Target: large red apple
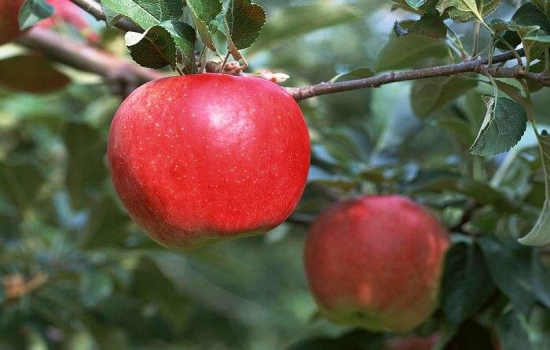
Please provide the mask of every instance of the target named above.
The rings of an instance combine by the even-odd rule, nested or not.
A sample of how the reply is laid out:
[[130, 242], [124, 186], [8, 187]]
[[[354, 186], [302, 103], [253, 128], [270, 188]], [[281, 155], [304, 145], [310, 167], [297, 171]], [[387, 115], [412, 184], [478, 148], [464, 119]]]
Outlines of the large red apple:
[[310, 160], [310, 146], [307, 126], [298, 105], [288, 93], [276, 84], [257, 78], [208, 73], [160, 79], [146, 84], [136, 90], [122, 103], [113, 120], [109, 136], [108, 159], [113, 182], [122, 202], [131, 216], [155, 241], [169, 248], [189, 250], [231, 238], [259, 234], [278, 226], [290, 215], [298, 202], [304, 189]]
[[22, 32], [19, 28], [19, 24], [18, 19], [19, 11], [24, 1], [25, 0], [0, 0], [0, 45], [4, 44], [8, 42], [17, 38]]
[[309, 286], [322, 314], [333, 322], [352, 325], [374, 331], [384, 331], [405, 332], [418, 326], [429, 317], [437, 306], [440, 280], [445, 255], [449, 242], [446, 231], [428, 210], [406, 197], [395, 195], [383, 196], [366, 196], [337, 204], [320, 214], [310, 229], [305, 248], [305, 263]]

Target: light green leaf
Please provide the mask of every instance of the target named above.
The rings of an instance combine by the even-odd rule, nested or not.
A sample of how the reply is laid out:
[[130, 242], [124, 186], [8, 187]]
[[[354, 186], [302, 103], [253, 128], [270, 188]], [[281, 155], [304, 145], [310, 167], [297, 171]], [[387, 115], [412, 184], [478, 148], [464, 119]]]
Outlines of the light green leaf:
[[453, 20], [459, 22], [468, 22], [476, 19], [484, 23], [483, 18], [496, 10], [500, 4], [500, 0], [478, 0], [476, 3], [476, 0], [440, 0], [436, 6], [437, 9], [441, 14], [446, 11]]
[[204, 45], [214, 52], [217, 52], [214, 44], [213, 37], [217, 30], [217, 28], [214, 22], [217, 15], [221, 13], [222, 9], [222, 4], [221, 0], [187, 0], [186, 4], [193, 18], [194, 23], [200, 38]]
[[423, 5], [426, 3], [426, 0], [406, 0], [407, 4], [411, 6], [413, 8], [417, 10]]
[[530, 246], [543, 246], [550, 243], [550, 135], [545, 132], [538, 134], [537, 132], [537, 137], [539, 145], [539, 150], [545, 175], [545, 201], [541, 212], [535, 225], [529, 233], [523, 237], [519, 239], [519, 243]]
[[125, 41], [126, 45], [129, 50], [132, 57], [137, 63], [145, 67], [158, 69], [170, 65], [174, 71], [176, 68], [176, 49], [174, 41], [168, 30], [160, 26], [154, 26], [142, 33], [127, 32], [125, 36]]
[[477, 86], [477, 81], [461, 76], [451, 76], [449, 77], [440, 77], [418, 80], [414, 82], [411, 92], [411, 103], [413, 110], [418, 117], [425, 117], [438, 110], [444, 107], [451, 102], [457, 99], [458, 97]]
[[408, 35], [398, 38], [392, 33], [389, 40], [384, 46], [380, 52], [376, 69], [378, 71], [409, 68], [416, 66], [419, 62], [428, 58], [437, 58], [442, 59], [447, 57], [448, 53], [444, 44], [440, 41], [429, 37], [413, 34]]
[[332, 82], [343, 81], [350, 80], [361, 79], [371, 77], [375, 74], [373, 72], [370, 68], [366, 67], [359, 67], [344, 73], [339, 74], [334, 77], [329, 81]]
[[496, 99], [492, 96], [486, 95], [485, 99], [487, 107], [487, 112], [476, 139], [470, 149], [471, 154], [483, 156], [492, 156], [507, 151], [518, 143], [526, 130], [527, 114], [524, 108], [518, 103], [510, 99], [503, 97]]
[[20, 10], [18, 18], [21, 30], [26, 29], [32, 26], [40, 21], [53, 15], [55, 9], [51, 5], [45, 2], [45, 0], [27, 0], [23, 5]]
[[145, 30], [159, 24], [164, 21], [172, 19], [178, 19], [183, 14], [183, 4], [177, 1], [165, 0], [152, 1], [148, 0], [102, 0], [101, 2], [104, 7], [106, 7], [115, 13], [123, 15], [129, 18]]

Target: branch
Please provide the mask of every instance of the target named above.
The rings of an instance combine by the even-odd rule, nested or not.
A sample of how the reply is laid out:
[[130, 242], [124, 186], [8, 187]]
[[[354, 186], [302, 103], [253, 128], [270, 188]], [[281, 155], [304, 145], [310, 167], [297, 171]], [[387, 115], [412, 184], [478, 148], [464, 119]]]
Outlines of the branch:
[[124, 60], [116, 57], [106, 52], [96, 48], [62, 36], [49, 29], [38, 27], [34, 27], [19, 39], [18, 42], [27, 47], [39, 50], [49, 57], [57, 61], [77, 69], [97, 74], [104, 77], [110, 82], [113, 92], [125, 96], [139, 86], [149, 81], [163, 77], [167, 77], [165, 73], [139, 66], [133, 62]]
[[[104, 12], [103, 12], [99, 3], [93, 0], [70, 0], [77, 5], [97, 19], [99, 21], [106, 21], [106, 16]], [[121, 18], [112, 25], [124, 31], [143, 32], [144, 30], [126, 18]]]
[[[510, 68], [489, 66], [489, 60], [485, 58], [453, 64], [413, 70], [387, 73], [367, 78], [341, 82], [329, 83], [325, 82], [311, 86], [303, 87], [290, 87], [286, 89], [297, 101], [326, 94], [368, 88], [379, 87], [389, 83], [465, 73], [472, 73], [499, 78], [521, 78], [534, 81], [546, 86], [550, 86], [550, 73], [546, 72], [540, 73], [525, 72], [521, 66]], [[39, 49], [58, 61], [73, 67], [98, 74], [110, 79], [122, 72], [125, 80], [129, 81], [130, 88], [138, 86], [145, 82], [166, 75], [146, 69], [131, 63], [106, 54], [101, 51], [70, 40], [68, 38], [54, 37], [54, 33], [41, 33], [35, 28], [19, 41], [25, 45]], [[105, 20], [105, 16], [99, 4], [93, 0], [70, 0], [100, 20]], [[506, 62], [524, 55], [524, 51], [520, 50], [516, 52], [509, 52], [492, 57], [491, 64]], [[114, 25], [123, 30], [144, 31], [128, 20], [121, 19]], [[131, 74], [135, 74], [137, 79], [132, 79]]]
[[[399, 72], [392, 72], [368, 78], [332, 83], [322, 83], [308, 87], [296, 88], [287, 88], [287, 91], [297, 100], [301, 100], [325, 94], [368, 88], [379, 87], [386, 84], [397, 82], [442, 76], [446, 76], [471, 72], [486, 75], [490, 75], [496, 78], [523, 78], [535, 81], [546, 86], [550, 86], [550, 74], [546, 72], [540, 73], [535, 73], [525, 72], [522, 67], [507, 68], [503, 67], [488, 67], [489, 59], [478, 59], [460, 63]], [[511, 51], [503, 54], [492, 57], [491, 63], [503, 63], [516, 57]], [[524, 51], [519, 51], [515, 54], [524, 55]]]

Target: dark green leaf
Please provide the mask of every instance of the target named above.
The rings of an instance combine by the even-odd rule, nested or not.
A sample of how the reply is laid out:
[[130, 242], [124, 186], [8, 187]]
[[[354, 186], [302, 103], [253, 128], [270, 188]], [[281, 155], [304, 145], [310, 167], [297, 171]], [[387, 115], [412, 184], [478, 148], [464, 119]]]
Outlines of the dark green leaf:
[[438, 77], [418, 80], [414, 82], [411, 92], [411, 103], [413, 110], [418, 117], [425, 117], [449, 104], [468, 91], [476, 87], [477, 83], [475, 80], [460, 76], [455, 75], [447, 77]]
[[494, 237], [487, 236], [479, 237], [479, 243], [482, 249], [489, 272], [493, 280], [497, 286], [516, 306], [524, 315], [528, 315], [536, 302], [536, 298], [534, 294], [532, 282], [531, 257], [531, 250], [516, 243], [510, 240], [498, 239]]
[[529, 340], [529, 335], [524, 326], [526, 322], [526, 317], [515, 310], [511, 310], [504, 313], [499, 319], [497, 325], [497, 329], [501, 342], [502, 350], [516, 350], [520, 349], [525, 350], [535, 350]]
[[230, 50], [233, 55], [233, 45], [236, 50], [240, 50], [249, 47], [257, 38], [266, 20], [266, 15], [264, 10], [260, 5], [250, 2], [250, 0], [231, 0], [226, 15], [226, 21], [228, 29], [228, 37], [230, 40]]
[[54, 8], [44, 0], [28, 0], [24, 2], [24, 3], [19, 13], [19, 18], [18, 18], [21, 29], [26, 29], [32, 26], [40, 21], [53, 15], [54, 11]]
[[544, 256], [542, 256], [541, 251], [537, 249], [533, 253], [532, 262], [533, 278], [533, 282], [534, 290], [540, 301], [548, 308], [550, 308], [550, 265], [543, 262]]
[[446, 255], [444, 276], [442, 283], [442, 302], [443, 310], [449, 321], [455, 324], [459, 324], [475, 314], [496, 290], [492, 282], [483, 258], [481, 251], [477, 245], [472, 243], [458, 243], [453, 245]]
[[168, 30], [160, 26], [153, 26], [143, 33], [127, 32], [125, 36], [125, 42], [130, 54], [135, 61], [142, 66], [155, 69], [162, 68], [168, 65], [174, 70], [176, 69], [176, 48], [174, 40]]
[[522, 244], [532, 246], [542, 246], [550, 243], [550, 136], [546, 133], [539, 134], [537, 131], [537, 137], [541, 159], [545, 176], [545, 201], [541, 212], [535, 225], [528, 234], [518, 240]]
[[471, 154], [483, 156], [492, 156], [507, 151], [518, 143], [526, 130], [527, 118], [527, 114], [524, 108], [519, 104], [510, 99], [502, 97], [497, 99], [487, 95], [485, 99], [487, 107], [487, 112], [477, 137], [470, 149]]
[[195, 26], [203, 44], [211, 50], [217, 53], [213, 40], [213, 36], [217, 30], [214, 20], [218, 14], [220, 14], [222, 10], [222, 4], [221, 0], [208, 0], [204, 1], [198, 0], [188, 0], [186, 3], [192, 15]]
[[417, 66], [420, 61], [430, 58], [442, 59], [448, 56], [448, 52], [444, 44], [439, 40], [429, 37], [414, 34], [410, 34], [399, 38], [392, 33], [389, 39], [380, 52], [376, 69], [378, 71], [409, 68]]
[[195, 64], [195, 49], [196, 33], [193, 27], [183, 22], [171, 20], [163, 22], [160, 25], [164, 28], [171, 34], [177, 48], [182, 55], [182, 62], [185, 68], [185, 73], [188, 74], [193, 72], [193, 68]]

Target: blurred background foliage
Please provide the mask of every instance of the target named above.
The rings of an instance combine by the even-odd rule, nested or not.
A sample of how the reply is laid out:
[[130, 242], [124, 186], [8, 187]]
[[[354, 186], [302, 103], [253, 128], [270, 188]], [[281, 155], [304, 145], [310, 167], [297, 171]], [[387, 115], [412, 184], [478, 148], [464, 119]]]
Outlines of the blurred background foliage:
[[[120, 101], [100, 79], [61, 67], [60, 71], [73, 80], [60, 90], [32, 93], [0, 87], [0, 311], [0, 349], [276, 349], [321, 349], [320, 342], [334, 350], [345, 344], [362, 344], [364, 349], [379, 349], [381, 336], [337, 326], [316, 317], [316, 307], [308, 291], [302, 264], [302, 252], [307, 226], [288, 222], [266, 235], [223, 243], [187, 254], [167, 250], [150, 241], [126, 215], [112, 188], [105, 160], [106, 142], [110, 121]], [[519, 247], [512, 242], [532, 227], [544, 199], [544, 180], [533, 135], [528, 132], [521, 145], [504, 155], [488, 159], [473, 157], [467, 151], [477, 131], [464, 122], [465, 118], [480, 123], [485, 109], [479, 95], [483, 86], [420, 120], [414, 116], [409, 98], [412, 83], [398, 83], [379, 88], [323, 96], [300, 103], [311, 129], [313, 156], [308, 187], [296, 213], [310, 219], [333, 200], [363, 193], [404, 193], [431, 207], [448, 227], [458, 227], [465, 214], [471, 216], [470, 231], [491, 234], [478, 240], [458, 233], [452, 255], [459, 263], [450, 264], [445, 276], [463, 272], [465, 262], [476, 262], [481, 273], [456, 280], [446, 276], [441, 310], [417, 333], [430, 334], [441, 326], [442, 315], [457, 322], [445, 336], [471, 340], [470, 345], [456, 349], [480, 349], [498, 333], [506, 349], [543, 349], [549, 342], [550, 277], [540, 250]], [[258, 41], [245, 53], [254, 71], [268, 68], [291, 75], [288, 85], [303, 86], [330, 80], [336, 75], [358, 67], [375, 68], [378, 56], [396, 21], [415, 17], [402, 11], [390, 11], [391, 1], [373, 0], [257, 1], [267, 9], [268, 21]], [[548, 91], [543, 89], [535, 94], [538, 121], [546, 121]], [[120, 34], [106, 33], [107, 47], [121, 55]], [[453, 27], [469, 44], [473, 23]], [[517, 2], [508, 1], [496, 15], [507, 19]], [[13, 44], [1, 47], [2, 57], [16, 56], [20, 50]], [[464, 303], [467, 314], [452, 312], [456, 303]], [[473, 301], [463, 298], [473, 290], [479, 297]]]

